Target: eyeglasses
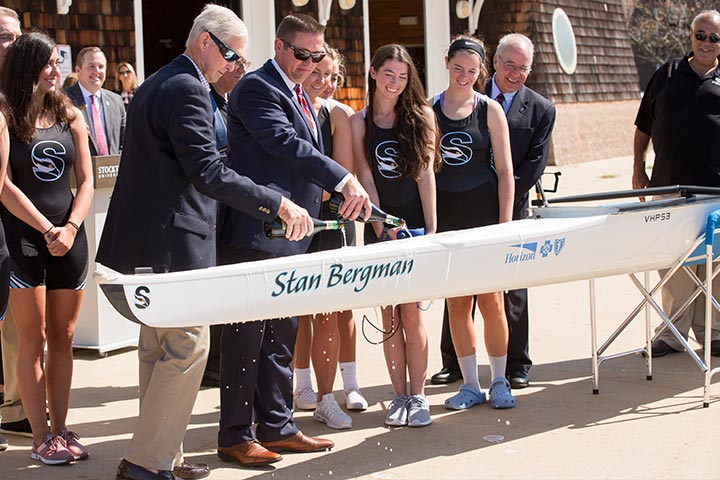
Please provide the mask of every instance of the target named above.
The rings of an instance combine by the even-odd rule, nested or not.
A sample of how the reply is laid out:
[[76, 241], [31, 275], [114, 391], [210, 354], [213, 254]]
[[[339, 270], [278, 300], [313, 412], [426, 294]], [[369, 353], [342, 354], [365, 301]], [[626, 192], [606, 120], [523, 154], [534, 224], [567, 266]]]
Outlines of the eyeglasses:
[[211, 32], [206, 30], [210, 37], [217, 46], [223, 58], [228, 62], [236, 62], [242, 58], [241, 56], [234, 51], [228, 47], [218, 38]]
[[509, 63], [504, 61], [502, 57], [498, 56], [499, 61], [505, 68], [509, 70], [513, 73], [520, 73], [524, 75], [528, 75], [531, 71], [531, 67], [527, 66], [518, 66], [513, 63]]
[[304, 49], [300, 49], [283, 39], [281, 39], [284, 45], [289, 48], [294, 52], [294, 57], [298, 60], [305, 62], [309, 59], [314, 63], [318, 63], [323, 60], [326, 54], [325, 52], [312, 52], [308, 50]]
[[703, 42], [707, 40], [712, 44], [715, 44], [720, 43], [720, 38], [717, 34], [713, 33], [708, 36], [708, 34], [704, 33], [695, 33], [694, 36], [698, 41]]
[[118, 71], [118, 75], [125, 76], [125, 75], [129, 75], [132, 73], [128, 70], [123, 70], [125, 71]]
[[252, 62], [246, 59], [242, 56], [240, 56], [240, 58], [236, 61], [235, 66], [236, 69], [243, 68], [244, 70], [248, 70], [251, 66]]

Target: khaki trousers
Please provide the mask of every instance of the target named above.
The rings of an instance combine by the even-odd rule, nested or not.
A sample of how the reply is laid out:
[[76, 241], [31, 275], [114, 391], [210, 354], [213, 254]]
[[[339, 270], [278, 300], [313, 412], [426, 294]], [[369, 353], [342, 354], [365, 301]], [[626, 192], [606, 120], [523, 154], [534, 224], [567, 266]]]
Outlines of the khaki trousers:
[[140, 410], [136, 427], [131, 441], [124, 455], [125, 459], [142, 467], [160, 470], [171, 470], [182, 456], [182, 444], [198, 392], [208, 356], [209, 344], [209, 327], [171, 328], [153, 328], [142, 325], [138, 345]]
[[16, 371], [17, 361], [18, 345], [19, 341], [14, 318], [10, 309], [8, 308], [1, 330], [3, 375], [4, 377], [4, 402], [0, 407], [0, 416], [2, 419], [2, 423], [9, 423], [24, 420], [26, 417], [22, 404], [19, 390], [17, 382], [17, 375]]

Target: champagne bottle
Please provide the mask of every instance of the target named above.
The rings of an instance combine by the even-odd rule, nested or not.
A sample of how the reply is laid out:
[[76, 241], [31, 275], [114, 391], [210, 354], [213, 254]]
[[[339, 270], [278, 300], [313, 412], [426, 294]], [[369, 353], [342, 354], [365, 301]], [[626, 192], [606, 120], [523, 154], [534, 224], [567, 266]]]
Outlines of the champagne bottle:
[[[364, 220], [365, 210], [358, 216], [357, 221], [368, 222], [379, 221], [397, 227], [405, 227], [407, 222], [403, 219], [386, 213], [372, 203], [370, 217], [366, 220]], [[334, 192], [329, 201], [329, 205], [330, 211], [339, 216], [339, 212], [345, 200], [341, 192]]]
[[[264, 228], [266, 236], [271, 239], [280, 238], [284, 238], [287, 232], [287, 225], [283, 220], [278, 217], [271, 223], [265, 223]], [[344, 228], [344, 221], [325, 221], [312, 218], [314, 226], [312, 232], [313, 235], [321, 231], [334, 230], [339, 230]]]

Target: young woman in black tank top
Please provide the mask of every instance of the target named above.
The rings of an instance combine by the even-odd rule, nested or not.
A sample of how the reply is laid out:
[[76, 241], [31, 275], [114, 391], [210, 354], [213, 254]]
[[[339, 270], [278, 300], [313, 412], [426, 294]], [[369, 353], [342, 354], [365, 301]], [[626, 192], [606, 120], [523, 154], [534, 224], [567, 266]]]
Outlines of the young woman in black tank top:
[[[0, 330], [6, 313], [8, 302], [10, 274], [10, 262], [9, 253], [6, 245], [4, 227], [0, 220]], [[0, 193], [2, 192], [8, 163], [9, 143], [9, 137], [7, 125], [8, 111], [8, 105], [4, 95], [0, 90]]]
[[[428, 235], [436, 232], [435, 180], [434, 172], [439, 160], [436, 149], [435, 118], [427, 102], [413, 62], [406, 49], [399, 45], [385, 45], [376, 51], [372, 60], [368, 80], [368, 101], [365, 111], [356, 113], [351, 119], [356, 174], [373, 201], [390, 214], [405, 217], [411, 227], [424, 227]], [[428, 404], [424, 394], [424, 386], [427, 370], [427, 337], [418, 303], [400, 305], [395, 309], [388, 307], [382, 309], [384, 331], [393, 333], [385, 335], [384, 352], [395, 396], [386, 413], [386, 425], [424, 426], [431, 423]], [[365, 242], [397, 238], [398, 228], [390, 228], [378, 223], [366, 229]], [[406, 382], [409, 375], [409, 390]]]
[[[483, 89], [487, 74], [484, 45], [476, 38], [463, 36], [453, 41], [449, 48], [446, 63], [449, 74], [449, 87], [436, 98], [434, 109], [438, 118], [441, 132], [441, 152], [445, 164], [438, 176], [438, 223], [446, 230], [469, 228], [511, 221], [514, 195], [514, 182], [508, 125], [502, 107], [497, 103], [472, 88]], [[473, 307], [473, 296], [446, 299], [450, 330], [464, 380], [459, 392], [444, 402], [447, 408], [455, 410], [466, 409], [485, 402], [486, 398], [478, 380], [475, 330], [471, 315]], [[507, 357], [508, 329], [504, 308], [502, 291], [476, 295], [478, 306], [483, 317], [484, 337], [491, 368], [490, 401], [494, 408], [512, 408], [515, 404], [505, 374]], [[464, 205], [461, 214], [457, 214], [459, 205]]]
[[[17, 363], [18, 384], [27, 416], [33, 431], [32, 458], [47, 464], [60, 464], [87, 458], [88, 452], [79, 442], [76, 434], [67, 430], [66, 424], [72, 375], [72, 338], [83, 295], [83, 288], [87, 267], [87, 247], [83, 225], [93, 194], [91, 164], [86, 124], [81, 113], [60, 90], [59, 55], [55, 42], [45, 34], [29, 33], [18, 38], [8, 50], [0, 74], [1, 86], [14, 113], [9, 126], [11, 138], [10, 163], [12, 175], [8, 175], [1, 199], [11, 214], [12, 238], [7, 238], [14, 272], [10, 300], [20, 340]], [[75, 198], [70, 192], [68, 175], [73, 165], [77, 186]], [[46, 397], [51, 420], [49, 429], [46, 417]], [[48, 353], [43, 366], [43, 349], [47, 341]]]
[[[339, 406], [332, 392], [342, 343], [352, 342], [354, 347], [355, 338], [347, 324], [353, 321], [351, 313], [334, 312], [300, 317], [293, 361], [296, 384], [293, 400], [297, 409], [315, 409], [314, 418], [332, 428], [344, 429], [352, 427], [352, 420]], [[333, 66], [339, 61], [339, 52], [325, 44], [326, 57], [314, 67], [314, 71], [303, 84], [317, 115], [318, 125], [322, 134], [324, 152], [352, 173], [353, 165], [349, 116], [343, 109], [332, 106], [321, 96], [326, 90], [332, 76]], [[333, 231], [316, 233], [309, 248], [309, 252], [340, 248], [343, 243], [342, 232]], [[360, 393], [356, 383], [345, 389], [346, 404], [348, 409], [363, 410], [367, 407], [367, 401], [347, 401]], [[329, 194], [325, 193], [321, 214], [322, 219], [336, 219], [335, 215], [328, 209]], [[354, 244], [354, 223], [350, 222], [347, 233], [347, 244]], [[311, 356], [318, 388], [317, 393], [313, 391], [310, 370]], [[343, 321], [343, 329], [338, 325]]]

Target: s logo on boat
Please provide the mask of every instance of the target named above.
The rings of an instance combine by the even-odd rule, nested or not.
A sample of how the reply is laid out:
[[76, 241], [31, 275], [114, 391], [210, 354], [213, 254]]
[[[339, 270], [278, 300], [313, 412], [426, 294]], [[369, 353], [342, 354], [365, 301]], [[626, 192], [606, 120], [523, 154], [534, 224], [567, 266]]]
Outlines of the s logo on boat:
[[135, 306], [140, 309], [144, 309], [150, 306], [150, 301], [149, 296], [150, 291], [147, 286], [140, 286], [136, 288], [134, 296], [135, 300]]

